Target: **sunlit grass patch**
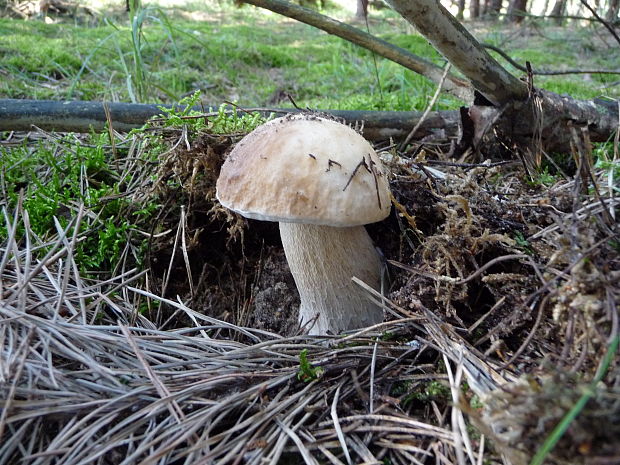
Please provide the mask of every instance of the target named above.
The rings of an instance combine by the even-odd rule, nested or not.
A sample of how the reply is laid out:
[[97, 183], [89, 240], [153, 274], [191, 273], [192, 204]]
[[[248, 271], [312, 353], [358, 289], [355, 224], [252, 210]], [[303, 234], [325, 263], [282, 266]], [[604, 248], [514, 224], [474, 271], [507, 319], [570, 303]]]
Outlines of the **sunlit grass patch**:
[[[152, 5], [136, 11], [133, 22], [124, 14], [116, 10], [106, 17], [103, 10], [96, 26], [73, 24], [48, 25], [35, 21], [0, 20], [0, 31], [5, 39], [0, 46], [0, 97], [171, 102], [200, 89], [205, 103], [216, 106], [225, 101], [235, 101], [244, 106], [291, 106], [284, 94], [289, 93], [300, 106], [347, 109], [422, 110], [435, 89], [435, 84], [361, 48], [311, 27], [247, 5], [238, 9], [228, 2], [215, 2], [192, 9], [192, 4], [165, 9]], [[520, 42], [510, 42], [501, 28], [491, 28], [481, 39], [503, 47], [519, 64], [529, 60], [535, 69], [580, 67], [585, 53], [590, 66], [605, 68], [611, 64], [591, 42], [586, 33], [579, 33], [579, 47], [553, 29], [544, 36], [533, 36], [525, 49]], [[369, 32], [441, 66], [446, 61], [424, 38], [404, 27], [404, 21], [389, 10], [372, 10]], [[602, 94], [616, 96], [615, 76], [536, 76], [535, 84], [558, 93], [568, 93], [578, 98], [589, 98]], [[329, 4], [324, 12], [347, 22], [351, 15]], [[443, 96], [437, 103], [437, 109], [456, 108], [462, 102]], [[507, 65], [518, 76], [524, 72]]]

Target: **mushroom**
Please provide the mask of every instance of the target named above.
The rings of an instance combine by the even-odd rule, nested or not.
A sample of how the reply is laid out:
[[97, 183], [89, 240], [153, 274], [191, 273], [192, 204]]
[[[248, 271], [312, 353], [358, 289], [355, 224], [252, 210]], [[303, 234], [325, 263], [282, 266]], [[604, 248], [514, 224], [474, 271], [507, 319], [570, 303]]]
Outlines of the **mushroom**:
[[245, 136], [231, 152], [222, 167], [217, 183], [217, 197], [222, 205], [248, 218], [278, 222], [285, 254], [301, 298], [299, 313], [300, 324], [310, 326], [309, 334], [333, 334], [378, 323], [384, 319], [381, 308], [369, 300], [351, 278], [356, 277], [375, 289], [380, 288], [381, 260], [363, 225], [383, 220], [390, 213], [389, 187], [381, 162], [371, 145], [359, 134], [348, 126], [333, 120], [311, 114], [297, 114], [271, 120]]

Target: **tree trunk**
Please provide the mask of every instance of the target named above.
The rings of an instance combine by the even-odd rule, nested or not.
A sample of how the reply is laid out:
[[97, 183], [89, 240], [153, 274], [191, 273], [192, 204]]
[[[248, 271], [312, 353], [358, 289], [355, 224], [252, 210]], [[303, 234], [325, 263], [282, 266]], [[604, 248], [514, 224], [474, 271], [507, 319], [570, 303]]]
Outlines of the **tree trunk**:
[[615, 23], [618, 19], [618, 14], [620, 10], [620, 0], [610, 0], [608, 9], [606, 13], [605, 20], [611, 23]]
[[511, 0], [509, 6], [506, 19], [508, 22], [519, 23], [523, 21], [524, 15], [527, 11], [527, 0]]
[[470, 19], [475, 19], [479, 18], [480, 14], [480, 0], [471, 0], [470, 5]]
[[368, 6], [368, 0], [357, 0], [356, 19], [360, 20], [364, 20], [367, 18]]
[[491, 0], [490, 11], [490, 12], [493, 16], [497, 16], [500, 14], [502, 6], [502, 0]]
[[556, 17], [555, 18], [555, 22], [557, 26], [562, 25], [563, 21], [562, 15], [563, 16], [564, 15], [566, 6], [566, 0], [556, 0], [553, 8], [550, 14], [550, 16]]
[[407, 0], [386, 0], [389, 5], [409, 22], [442, 54], [471, 81], [473, 87], [481, 93], [493, 104], [502, 105], [516, 99], [521, 100], [527, 98], [528, 92], [526, 84], [505, 70], [449, 12], [435, 0], [418, 0], [414, 2]]
[[[535, 156], [542, 150], [553, 150], [570, 152], [572, 128], [579, 127], [589, 130], [592, 141], [605, 141], [614, 135], [618, 127], [618, 104], [609, 104], [598, 101], [580, 101], [534, 88], [532, 83], [527, 84], [506, 71], [450, 13], [436, 0], [385, 0], [388, 4], [411, 24], [470, 81], [478, 96], [472, 107], [461, 112], [463, 124], [467, 124], [467, 136], [474, 147], [487, 133], [500, 139], [498, 145], [519, 149]], [[361, 43], [373, 41], [356, 29], [328, 18], [327, 20], [308, 15], [306, 9], [300, 12], [291, 8], [289, 3], [278, 0], [246, 0], [250, 3], [257, 5], [313, 25], [320, 24], [322, 29], [351, 41], [349, 34]], [[451, 80], [445, 83], [450, 84], [454, 93], [455, 82]], [[431, 67], [422, 66], [423, 71], [427, 73]]]
[[502, 6], [502, 0], [485, 0], [484, 4], [483, 15], [486, 19], [492, 18], [496, 18], [499, 14]]
[[466, 0], [458, 0], [458, 9], [457, 16], [456, 14], [457, 19], [462, 20], [464, 19], [465, 1]]

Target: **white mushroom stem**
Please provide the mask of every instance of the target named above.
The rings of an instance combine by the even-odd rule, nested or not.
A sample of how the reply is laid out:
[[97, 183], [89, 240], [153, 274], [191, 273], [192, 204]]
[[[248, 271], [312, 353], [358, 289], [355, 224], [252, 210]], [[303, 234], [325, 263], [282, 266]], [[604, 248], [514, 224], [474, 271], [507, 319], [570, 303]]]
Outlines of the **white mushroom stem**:
[[383, 313], [381, 308], [371, 302], [364, 294], [363, 290], [350, 279], [354, 276], [376, 289], [380, 288], [381, 263], [377, 252], [364, 226], [344, 227], [336, 227], [308, 224], [279, 222], [280, 232], [287, 260], [301, 297], [300, 322], [303, 326], [316, 319], [309, 330], [309, 334], [336, 334], [345, 330], [361, 328], [379, 323], [383, 320]]

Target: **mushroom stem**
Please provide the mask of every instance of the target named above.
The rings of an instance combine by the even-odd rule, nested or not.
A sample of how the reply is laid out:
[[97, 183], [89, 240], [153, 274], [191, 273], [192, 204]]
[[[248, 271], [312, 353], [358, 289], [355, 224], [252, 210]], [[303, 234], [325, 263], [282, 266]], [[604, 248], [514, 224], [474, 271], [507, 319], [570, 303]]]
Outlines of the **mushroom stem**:
[[383, 320], [383, 313], [380, 307], [371, 302], [351, 279], [353, 275], [377, 290], [380, 286], [381, 263], [377, 252], [364, 226], [344, 227], [334, 227], [321, 225], [279, 222], [282, 241], [287, 259], [301, 298], [300, 315], [300, 322], [303, 326], [316, 318], [309, 330], [309, 334], [336, 334], [346, 330], [360, 328], [378, 323]]

